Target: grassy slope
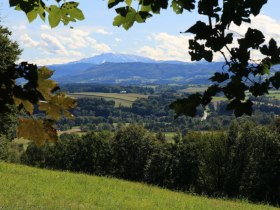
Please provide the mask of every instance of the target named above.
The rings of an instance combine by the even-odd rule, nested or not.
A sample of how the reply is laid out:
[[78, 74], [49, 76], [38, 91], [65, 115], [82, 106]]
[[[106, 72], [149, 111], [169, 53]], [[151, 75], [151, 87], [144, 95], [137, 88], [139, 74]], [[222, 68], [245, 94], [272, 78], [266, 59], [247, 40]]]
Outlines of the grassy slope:
[[114, 179], [62, 172], [51, 171], [32, 168], [24, 166], [2, 163], [0, 161], [0, 209], [65, 209], [169, 209], [191, 209], [195, 210], [206, 209], [220, 210], [241, 209], [257, 209], [262, 210], [275, 208], [262, 205], [254, 205], [243, 202], [238, 202], [210, 199], [203, 197], [190, 196], [186, 194], [174, 192], [153, 187], [138, 183], [133, 183]]

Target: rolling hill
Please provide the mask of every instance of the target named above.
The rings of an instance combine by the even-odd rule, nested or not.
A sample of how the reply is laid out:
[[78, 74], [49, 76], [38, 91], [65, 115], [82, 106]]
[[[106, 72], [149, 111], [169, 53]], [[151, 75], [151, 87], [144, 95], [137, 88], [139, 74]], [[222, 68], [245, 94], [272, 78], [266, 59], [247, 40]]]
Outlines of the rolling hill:
[[[208, 85], [211, 83], [209, 80], [213, 73], [218, 71], [222, 71], [224, 64], [223, 62], [214, 62], [210, 63], [206, 62], [190, 62], [190, 63], [178, 61], [159, 61], [140, 56], [123, 54], [107, 53], [64, 64], [47, 66], [56, 72], [55, 73], [52, 78], [60, 83], [88, 83], [111, 84], [131, 85], [152, 84], [201, 84]], [[280, 69], [279, 65], [272, 68], [272, 72], [279, 71]]]
[[272, 210], [277, 209], [267, 205], [256, 205], [250, 204], [244, 201], [228, 201], [220, 199], [210, 199], [162, 189], [138, 183], [129, 182], [111, 178], [91, 176], [87, 175], [38, 169], [29, 167], [0, 162], [0, 209], [24, 209], [28, 210], [35, 209], [51, 209], [55, 210], [64, 209], [145, 209], [165, 209], [172, 210], [170, 209], [217, 210], [244, 210], [248, 209], [253, 210]]
[[78, 61], [64, 64], [48, 66], [51, 69], [56, 71], [53, 78], [60, 83], [87, 83], [120, 84], [183, 84], [209, 84], [208, 78], [215, 72], [221, 70], [223, 63], [207, 63], [203, 62], [195, 63], [188, 63], [177, 61], [158, 61], [143, 57], [131, 55], [117, 54], [102, 54], [94, 57], [83, 59]]

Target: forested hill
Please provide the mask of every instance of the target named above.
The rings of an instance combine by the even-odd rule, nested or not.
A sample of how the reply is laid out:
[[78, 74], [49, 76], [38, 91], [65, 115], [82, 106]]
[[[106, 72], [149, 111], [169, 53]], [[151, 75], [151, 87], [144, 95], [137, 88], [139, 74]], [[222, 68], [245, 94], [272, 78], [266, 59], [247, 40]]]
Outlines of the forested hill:
[[158, 61], [145, 57], [133, 55], [107, 53], [64, 64], [47, 66], [51, 69], [56, 71], [53, 78], [60, 83], [92, 83], [133, 85], [148, 84], [210, 84], [209, 78], [213, 75], [214, 72], [221, 71], [223, 70], [224, 62], [215, 62], [211, 63], [205, 62], [190, 62], [190, 63], [179, 61]]
[[192, 84], [209, 84], [208, 78], [215, 72], [222, 68], [223, 63], [174, 63], [155, 63], [132, 62], [128, 63], [106, 63], [100, 64], [76, 63], [70, 64], [49, 66], [51, 70], [55, 70], [54, 79], [61, 83], [90, 83], [127, 84], [183, 84], [187, 83]]

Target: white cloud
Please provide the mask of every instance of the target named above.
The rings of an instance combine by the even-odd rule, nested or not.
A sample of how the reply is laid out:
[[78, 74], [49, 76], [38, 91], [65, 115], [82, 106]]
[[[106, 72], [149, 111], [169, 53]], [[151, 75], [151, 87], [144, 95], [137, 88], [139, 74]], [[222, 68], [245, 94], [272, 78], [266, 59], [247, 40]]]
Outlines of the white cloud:
[[[172, 60], [191, 61], [190, 56], [188, 52], [188, 46], [189, 48], [188, 40], [192, 38], [192, 36], [187, 34], [185, 35], [178, 35], [176, 36], [165, 33], [160, 33], [156, 34], [152, 34], [147, 37], [147, 40], [151, 43], [153, 43], [153, 46], [149, 45], [145, 45], [138, 50], [138, 53], [158, 60]], [[252, 24], [244, 24], [240, 27], [232, 24], [230, 28], [229, 33], [233, 32], [236, 38], [240, 38], [245, 34], [249, 27], [261, 30], [265, 36], [267, 43], [272, 37], [280, 44], [280, 22], [277, 21], [268, 16], [260, 15], [256, 17], [252, 17]], [[213, 57], [213, 61], [225, 61], [221, 53], [215, 53]], [[252, 51], [252, 57], [255, 61], [263, 57], [258, 51]], [[236, 39], [231, 46], [237, 45]], [[229, 54], [225, 49], [224, 53], [228, 56]]]
[[99, 43], [94, 39], [90, 37], [86, 37], [87, 45], [96, 51], [100, 53], [107, 52], [113, 51], [112, 50], [108, 45], [101, 43]]
[[108, 45], [104, 44], [96, 44], [93, 48], [100, 53], [111, 52], [112, 50]]
[[40, 29], [43, 30], [51, 30], [51, 27], [48, 25], [44, 24], [40, 26]]
[[[83, 29], [83, 30], [75, 28], [71, 30], [64, 28], [56, 30], [49, 30], [49, 26], [45, 25], [40, 25], [41, 33], [32, 34], [25, 33], [20, 36], [20, 41], [25, 47], [30, 48], [36, 48], [38, 55], [44, 57], [43, 59], [37, 58], [32, 61], [42, 65], [47, 64], [68, 62], [86, 57], [91, 54], [98, 54], [113, 51], [107, 44], [99, 42], [93, 37], [91, 28], [90, 30]], [[33, 59], [28, 59], [31, 61]]]
[[117, 37], [118, 38], [115, 38], [116, 43], [117, 42], [121, 42], [123, 40], [121, 39]]
[[69, 53], [70, 56], [81, 57], [83, 56], [83, 53], [79, 51], [70, 50]]
[[[264, 34], [265, 38], [265, 44], [267, 44], [271, 38], [275, 39], [277, 41], [276, 42], [280, 43], [280, 22], [268, 16], [264, 15], [259, 15], [256, 17], [251, 17], [251, 24], [244, 24], [240, 27], [241, 26], [232, 25], [229, 32], [233, 32], [235, 36], [235, 37], [240, 38], [245, 35], [249, 27], [253, 29], [255, 29], [259, 30]], [[264, 56], [257, 50], [253, 50], [251, 54], [253, 60], [259, 60], [263, 58]], [[237, 42], [234, 44], [237, 45]]]
[[155, 42], [156, 45], [153, 47], [146, 45], [142, 47], [138, 50], [138, 53], [157, 60], [173, 60], [190, 61], [190, 57], [187, 52], [188, 46], [189, 46], [188, 41], [191, 37], [192, 36], [188, 36], [180, 35], [176, 36], [165, 33], [161, 33], [157, 34], [153, 34], [147, 38], [150, 39], [148, 40]]
[[20, 38], [21, 43], [26, 46], [29, 47], [37, 47], [39, 44], [39, 42], [34, 41], [30, 36], [29, 38], [28, 34], [23, 34]]
[[66, 34], [59, 34], [57, 37], [61, 42], [63, 45], [70, 49], [77, 50], [81, 50], [86, 49], [95, 51], [95, 53], [99, 53], [112, 51], [111, 50], [111, 48], [107, 45], [106, 44], [97, 42], [97, 40], [93, 38], [89, 31], [77, 29], [73, 29], [69, 35], [67, 36], [64, 35]]
[[46, 51], [52, 53], [56, 53], [60, 55], [66, 55], [70, 54], [68, 52], [62, 43], [56, 37], [49, 34], [43, 33], [41, 35], [42, 40], [46, 43], [47, 43], [47, 46], [45, 48]]
[[14, 31], [22, 31], [20, 32], [27, 30], [27, 28], [26, 24], [22, 23], [21, 24], [17, 26], [13, 26], [10, 28]]
[[277, 21], [268, 16], [264, 15], [259, 15], [256, 17], [251, 17], [252, 21], [251, 20], [251, 24], [246, 24], [246, 23], [241, 26], [231, 25], [230, 30], [231, 28], [230, 32], [232, 32], [237, 36], [244, 35], [248, 29], [249, 28], [261, 30], [266, 37], [267, 40], [273, 37], [273, 38], [278, 39], [280, 38], [280, 22]]
[[76, 61], [77, 59], [77, 57], [47, 57], [45, 58], [39, 58], [41, 59], [36, 58], [30, 62], [32, 63], [36, 63], [36, 64], [41, 66], [45, 65], [56, 64], [61, 64], [69, 62]]
[[113, 34], [107, 31], [103, 28], [95, 28], [94, 27], [93, 32], [96, 33], [104, 35], [110, 35]]

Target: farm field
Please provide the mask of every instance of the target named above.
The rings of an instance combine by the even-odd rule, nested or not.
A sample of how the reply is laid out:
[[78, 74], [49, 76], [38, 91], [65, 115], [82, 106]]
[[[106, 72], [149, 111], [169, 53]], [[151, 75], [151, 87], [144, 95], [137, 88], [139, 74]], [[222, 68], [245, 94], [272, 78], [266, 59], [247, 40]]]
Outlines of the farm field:
[[177, 192], [162, 189], [139, 183], [135, 183], [111, 178], [91, 176], [82, 174], [39, 169], [18, 165], [0, 162], [0, 209], [19, 209], [29, 210], [36, 209], [51, 209], [55, 210], [64, 209], [165, 209], [172, 210], [170, 209], [217, 210], [247, 210], [272, 210], [277, 208], [266, 205], [260, 205], [250, 204], [245, 201], [232, 201], [220, 199], [210, 199], [205, 197], [195, 196]]
[[72, 127], [71, 129], [63, 131], [58, 131], [58, 136], [60, 136], [62, 134], [76, 134], [80, 136], [84, 135], [85, 133], [86, 135], [86, 132], [82, 132], [79, 126], [74, 126], [76, 127]]
[[165, 132], [163, 133], [167, 142], [172, 142], [175, 140], [173, 138], [175, 137], [177, 133], [175, 132]]
[[194, 87], [189, 87], [185, 89], [181, 90], [181, 92], [190, 93], [202, 92], [206, 90], [208, 86], [192, 86]]
[[280, 100], [280, 91], [276, 90], [271, 90], [273, 91], [269, 91], [269, 96], [277, 100]]
[[[202, 92], [206, 90], [207, 88], [207, 86], [203, 86], [199, 87], [201, 86], [195, 87], [195, 86], [193, 87], [189, 87], [185, 89], [181, 90], [181, 92], [193, 94], [192, 93]], [[269, 90], [269, 95], [266, 96], [271, 97], [277, 100], [280, 100], [280, 91], [278, 90], [271, 90], [270, 92]], [[219, 96], [215, 96], [212, 101], [215, 102], [220, 101], [224, 101], [226, 100], [225, 97]], [[246, 94], [249, 95], [249, 92]]]
[[131, 107], [132, 103], [136, 100], [142, 98], [148, 98], [149, 95], [140, 94], [130, 93], [125, 94], [117, 93], [109, 93], [91, 92], [77, 92], [79, 93], [75, 93], [67, 94], [70, 96], [76, 98], [92, 97], [97, 98], [103, 98], [106, 100], [114, 100], [115, 102], [115, 106], [118, 107], [120, 106]]

